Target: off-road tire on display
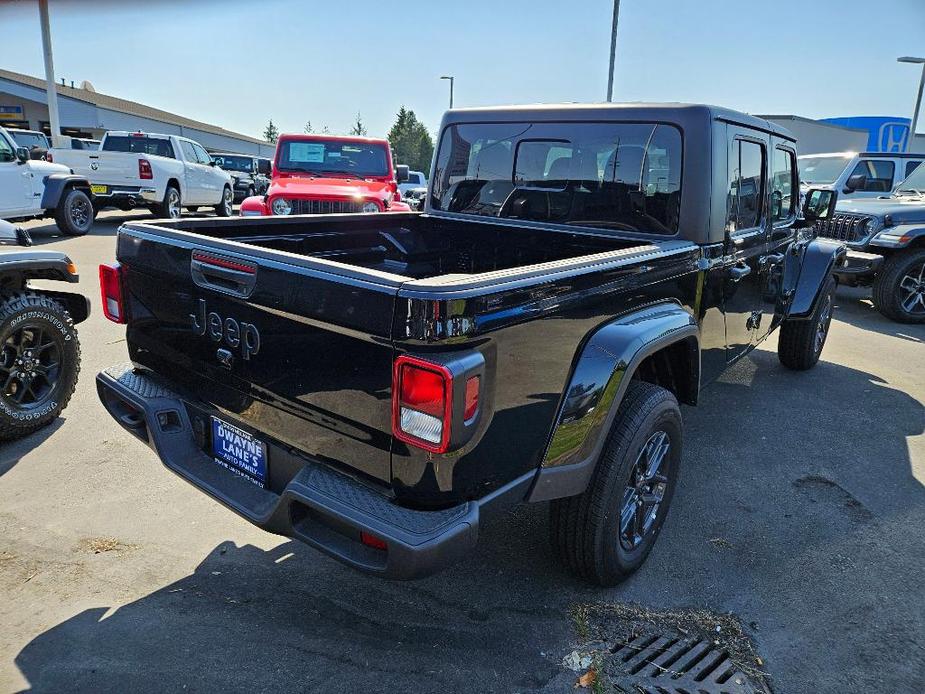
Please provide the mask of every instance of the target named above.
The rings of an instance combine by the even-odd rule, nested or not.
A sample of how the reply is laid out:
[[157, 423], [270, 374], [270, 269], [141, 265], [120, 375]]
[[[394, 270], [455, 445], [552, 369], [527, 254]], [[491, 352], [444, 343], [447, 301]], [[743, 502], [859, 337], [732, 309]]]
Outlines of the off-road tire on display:
[[80, 347], [77, 333], [70, 315], [62, 306], [49, 297], [32, 291], [0, 295], [0, 440], [7, 440], [27, 435], [56, 419], [67, 405], [76, 388], [80, 367]]
[[220, 217], [230, 217], [233, 211], [232, 207], [233, 203], [233, 193], [230, 187], [226, 186], [223, 189], [221, 202], [214, 208], [216, 215]]
[[[160, 218], [180, 219], [182, 212], [180, 192], [175, 186], [168, 186], [165, 191], [164, 199], [158, 204], [152, 206], [151, 210], [154, 215]], [[175, 210], [176, 216], [171, 216], [171, 209]], [[175, 194], [175, 200], [171, 197]]]
[[92, 226], [95, 216], [95, 212], [89, 196], [81, 190], [76, 188], [71, 188], [66, 190], [59, 201], [55, 211], [55, 219], [57, 227], [64, 235], [73, 236], [82, 236], [88, 233]]
[[[874, 305], [881, 314], [894, 321], [902, 323], [925, 323], [925, 267], [925, 247], [915, 250], [897, 253], [886, 259], [882, 269], [874, 280], [872, 297]], [[911, 311], [904, 309], [903, 302], [911, 299], [916, 300]]]
[[[626, 579], [642, 565], [655, 542], [668, 511], [677, 481], [682, 449], [682, 418], [677, 400], [670, 391], [646, 382], [631, 381], [619, 407], [606, 443], [588, 487], [581, 495], [555, 500], [550, 505], [550, 527], [552, 544], [560, 559], [572, 573], [597, 585], [612, 586]], [[639, 509], [628, 516], [628, 510]], [[655, 506], [650, 505], [657, 498]]]
[[806, 319], [785, 319], [781, 325], [778, 344], [778, 360], [787, 368], [800, 371], [812, 368], [819, 360], [827, 338], [834, 308], [835, 279], [830, 277], [824, 287], [812, 315]]

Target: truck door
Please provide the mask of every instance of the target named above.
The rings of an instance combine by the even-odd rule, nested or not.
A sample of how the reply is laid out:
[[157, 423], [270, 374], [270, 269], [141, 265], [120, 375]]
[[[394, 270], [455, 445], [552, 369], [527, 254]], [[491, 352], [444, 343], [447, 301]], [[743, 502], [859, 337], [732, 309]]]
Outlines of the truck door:
[[225, 174], [220, 168], [212, 165], [212, 158], [201, 145], [193, 142], [193, 148], [197, 156], [197, 160], [202, 167], [203, 185], [203, 197], [208, 203], [215, 204], [221, 201], [222, 194], [225, 182]]
[[34, 210], [38, 205], [38, 199], [33, 203], [32, 176], [30, 165], [20, 165], [17, 160], [13, 143], [0, 133], [0, 218]]
[[723, 309], [725, 314], [727, 363], [733, 361], [749, 349], [755, 341], [761, 320], [762, 296], [761, 277], [763, 257], [767, 247], [767, 136], [759, 132], [727, 124], [727, 204], [723, 291]]
[[199, 163], [197, 155], [192, 143], [185, 140], [179, 141], [184, 161], [186, 189], [183, 194], [182, 204], [203, 204], [207, 202], [205, 191], [205, 166]]

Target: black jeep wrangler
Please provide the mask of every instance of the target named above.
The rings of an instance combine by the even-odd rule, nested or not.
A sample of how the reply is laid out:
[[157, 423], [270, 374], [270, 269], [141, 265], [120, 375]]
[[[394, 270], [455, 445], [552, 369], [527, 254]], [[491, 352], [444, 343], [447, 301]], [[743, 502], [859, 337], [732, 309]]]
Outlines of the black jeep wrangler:
[[127, 325], [128, 363], [98, 374], [101, 402], [124, 428], [152, 447], [166, 466], [254, 524], [300, 540], [356, 568], [386, 577], [411, 578], [433, 573], [466, 556], [477, 541], [481, 516], [520, 502], [551, 502], [552, 542], [568, 568], [596, 584], [614, 584], [640, 567], [656, 540], [677, 487], [684, 429], [679, 403], [696, 404], [701, 389], [780, 326], [779, 357], [784, 366], [801, 371], [818, 363], [832, 317], [834, 276], [845, 254], [843, 243], [813, 238], [809, 224], [833, 211], [835, 192], [810, 190], [802, 219], [794, 137], [774, 124], [735, 111], [700, 105], [573, 105], [448, 111], [443, 120], [425, 212], [131, 222], [120, 227], [115, 267], [102, 267], [106, 316]]
[[848, 249], [846, 264], [836, 270], [836, 277], [849, 286], [872, 286], [872, 302], [884, 316], [901, 323], [925, 323], [925, 165], [920, 165], [890, 194], [875, 198], [853, 199], [838, 203], [834, 216], [817, 224], [818, 236], [846, 242]]
[[58, 280], [73, 283], [78, 282], [77, 268], [64, 253], [31, 249], [32, 240], [25, 230], [0, 219], [0, 441], [26, 435], [54, 420], [67, 405], [75, 389], [80, 367], [80, 346], [74, 325], [85, 320], [89, 314], [89, 302], [82, 294], [31, 288], [30, 280]]

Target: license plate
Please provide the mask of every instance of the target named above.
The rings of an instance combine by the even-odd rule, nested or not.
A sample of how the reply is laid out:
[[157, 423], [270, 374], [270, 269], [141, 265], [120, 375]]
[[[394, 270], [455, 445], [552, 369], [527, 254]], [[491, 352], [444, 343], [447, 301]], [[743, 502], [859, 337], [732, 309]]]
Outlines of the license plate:
[[108, 185], [91, 185], [91, 193], [99, 195], [106, 194], [108, 193]]
[[236, 474], [259, 486], [264, 487], [266, 483], [267, 467], [267, 449], [265, 443], [255, 438], [250, 434], [232, 425], [212, 416], [212, 443], [215, 462]]

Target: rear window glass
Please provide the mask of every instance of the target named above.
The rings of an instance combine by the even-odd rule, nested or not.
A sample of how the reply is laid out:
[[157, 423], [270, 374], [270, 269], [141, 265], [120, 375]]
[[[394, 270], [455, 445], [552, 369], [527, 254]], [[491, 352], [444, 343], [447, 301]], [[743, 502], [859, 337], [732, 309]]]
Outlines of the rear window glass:
[[10, 131], [14, 139], [17, 143], [20, 146], [32, 148], [48, 148], [48, 143], [44, 135], [35, 133]]
[[451, 125], [443, 134], [434, 173], [432, 207], [454, 213], [673, 235], [678, 230], [681, 184], [682, 136], [675, 126], [652, 123], [489, 123]]
[[105, 151], [128, 152], [175, 158], [172, 146], [169, 140], [139, 136], [109, 136], [104, 140], [102, 149]]

